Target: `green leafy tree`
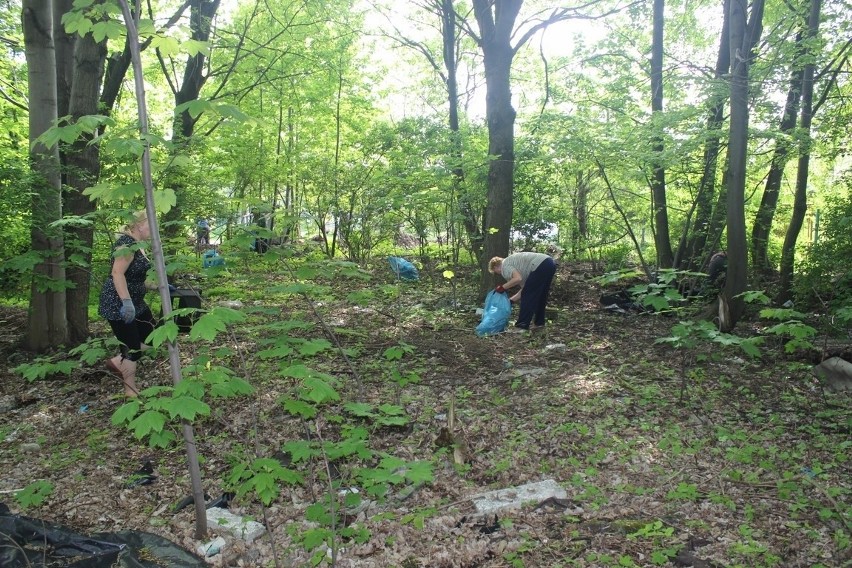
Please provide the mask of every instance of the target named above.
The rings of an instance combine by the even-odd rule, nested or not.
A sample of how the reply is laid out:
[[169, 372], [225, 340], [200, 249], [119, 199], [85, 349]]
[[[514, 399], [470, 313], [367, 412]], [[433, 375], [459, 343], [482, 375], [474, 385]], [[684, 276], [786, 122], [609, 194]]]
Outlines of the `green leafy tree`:
[[852, 269], [848, 260], [852, 255], [852, 198], [852, 181], [847, 177], [840, 182], [846, 191], [846, 196], [832, 203], [825, 213], [820, 240], [812, 245], [801, 267], [801, 273], [796, 280], [797, 297], [804, 301], [807, 305], [827, 305], [835, 309], [839, 308], [852, 302]]
[[29, 192], [20, 190], [30, 185], [27, 140], [28, 121], [26, 96], [27, 86], [27, 71], [23, 61], [23, 42], [19, 7], [6, 2], [0, 5], [0, 34], [4, 39], [5, 50], [0, 51], [0, 127], [2, 142], [0, 146], [0, 283], [0, 295], [17, 299], [26, 297], [24, 279], [28, 285], [33, 256], [21, 257], [29, 250], [30, 236], [31, 201]]
[[[474, 191], [466, 181], [464, 130], [462, 126], [463, 117], [460, 111], [459, 78], [466, 36], [462, 32], [463, 17], [457, 13], [453, 0], [425, 0], [417, 4], [440, 24], [440, 43], [431, 43], [427, 40], [421, 41], [415, 40], [407, 33], [400, 30], [395, 26], [393, 16], [388, 15], [388, 21], [396, 28], [395, 39], [403, 45], [411, 48], [423, 56], [446, 89], [448, 124], [451, 134], [451, 146], [447, 154], [447, 160], [451, 164], [450, 173], [453, 185], [452, 202], [458, 206], [458, 213], [475, 257], [481, 259], [483, 238], [481, 224], [482, 211], [473, 206], [478, 202]], [[458, 247], [454, 251], [454, 260], [458, 262]]]
[[717, 246], [716, 234], [720, 236], [724, 219], [719, 208], [714, 211], [714, 205], [717, 201], [717, 190], [721, 195], [723, 188], [717, 188], [720, 152], [723, 148], [722, 127], [724, 123], [725, 107], [729, 93], [724, 78], [730, 69], [730, 0], [724, 0], [721, 15], [722, 21], [717, 56], [705, 103], [706, 119], [705, 117], [700, 170], [695, 199], [692, 208], [694, 212], [690, 232], [684, 231], [677, 255], [678, 260], [677, 267], [696, 271], [704, 266], [704, 258], [709, 259], [710, 250]]
[[[478, 33], [468, 26], [468, 32], [482, 51], [486, 89], [486, 118], [489, 136], [489, 157], [488, 190], [484, 221], [485, 244], [480, 265], [482, 269], [480, 291], [483, 292], [491, 286], [492, 276], [484, 267], [493, 256], [505, 256], [509, 253], [510, 232], [513, 214], [514, 152], [514, 130], [516, 111], [512, 104], [511, 87], [511, 68], [515, 54], [535, 33], [553, 23], [570, 18], [571, 14], [567, 8], [554, 8], [552, 12], [525, 30], [516, 30], [515, 25], [524, 0], [503, 0], [495, 3], [485, 0], [473, 0], [473, 11], [478, 27]], [[513, 46], [512, 39], [517, 38]]]

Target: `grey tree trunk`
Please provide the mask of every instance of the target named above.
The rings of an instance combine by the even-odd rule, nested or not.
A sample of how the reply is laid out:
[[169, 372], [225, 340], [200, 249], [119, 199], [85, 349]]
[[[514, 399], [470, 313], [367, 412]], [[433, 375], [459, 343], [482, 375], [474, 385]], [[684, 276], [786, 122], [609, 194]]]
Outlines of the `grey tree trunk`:
[[[92, 257], [93, 229], [90, 225], [72, 227], [66, 230], [65, 242], [67, 252], [78, 260], [68, 264], [67, 278], [75, 286], [67, 291], [67, 314], [71, 344], [79, 344], [87, 339], [89, 322], [88, 309]], [[98, 113], [98, 103], [107, 52], [105, 42], [96, 43], [91, 34], [77, 38], [73, 51], [74, 57], [69, 63], [74, 64], [68, 100], [69, 107], [64, 113], [70, 115], [72, 120]], [[100, 154], [98, 144], [90, 144], [94, 135], [89, 135], [75, 141], [70, 147], [64, 148], [65, 178], [66, 191], [64, 201], [64, 210], [67, 215], [86, 216], [96, 211], [96, 205], [82, 191], [98, 182], [100, 171]]]
[[[741, 295], [747, 288], [747, 255], [745, 217], [745, 188], [747, 161], [749, 111], [748, 107], [749, 77], [753, 27], [748, 25], [745, 3], [739, 0], [733, 0], [731, 4], [730, 19], [731, 57], [731, 98], [730, 139], [728, 151], [727, 213], [728, 263], [725, 287], [720, 295], [720, 300], [724, 309], [720, 311], [720, 330], [730, 332], [744, 313], [744, 301]], [[762, 21], [763, 0], [755, 0], [752, 9], [753, 23]]]
[[484, 246], [481, 264], [482, 271], [481, 288], [483, 292], [493, 285], [493, 277], [487, 270], [487, 262], [494, 256], [506, 257], [509, 251], [511, 226], [513, 213], [514, 131], [516, 112], [511, 103], [510, 74], [514, 53], [510, 42], [515, 20], [522, 4], [522, 0], [500, 0], [493, 2], [486, 0], [473, 0], [474, 14], [480, 30], [480, 46], [483, 52], [486, 84], [486, 118], [489, 140], [489, 159], [487, 201], [483, 224]]
[[57, 117], [56, 61], [53, 34], [53, 3], [49, 0], [24, 0], [22, 6], [22, 23], [28, 72], [30, 161], [33, 172], [32, 203], [31, 249], [40, 255], [41, 261], [35, 266], [32, 279], [27, 340], [28, 348], [37, 352], [43, 352], [66, 343], [68, 339], [68, 328], [66, 316], [65, 272], [64, 246], [61, 231], [50, 228], [49, 224], [62, 218], [60, 167], [57, 147], [48, 148], [36, 139], [52, 126]]
[[[800, 58], [796, 57], [792, 64], [790, 83], [783, 112], [779, 124], [779, 134], [776, 138], [776, 144], [760, 205], [755, 217], [751, 238], [751, 248], [752, 266], [758, 273], [767, 273], [773, 270], [768, 258], [768, 246], [770, 233], [777, 206], [784, 168], [788, 160], [790, 149], [789, 137], [796, 124], [804, 73]], [[796, 52], [801, 53], [802, 35], [797, 33], [796, 44]]]
[[[665, 168], [660, 161], [664, 148], [662, 133], [652, 141], [652, 150], [656, 156], [651, 180], [655, 228], [654, 235], [657, 264], [659, 268], [671, 268], [673, 264], [673, 251], [671, 245], [667, 205]], [[660, 115], [663, 110], [663, 46], [664, 16], [665, 0], [654, 0], [653, 11], [653, 33], [651, 59], [651, 104], [653, 115]]]
[[[785, 237], [782, 251], [779, 294], [775, 298], [778, 303], [783, 303], [792, 297], [792, 291], [794, 276], [794, 267], [796, 243], [806, 214], [807, 204], [807, 185], [808, 181], [811, 138], [810, 134], [812, 121], [815, 65], [811, 62], [804, 67], [802, 87], [802, 102], [800, 124], [802, 135], [799, 157], [793, 212]], [[816, 37], [819, 29], [821, 4], [821, 0], [811, 0], [807, 38], [811, 40]], [[807, 41], [807, 45], [812, 45], [813, 41]], [[813, 57], [808, 60], [813, 61]]]

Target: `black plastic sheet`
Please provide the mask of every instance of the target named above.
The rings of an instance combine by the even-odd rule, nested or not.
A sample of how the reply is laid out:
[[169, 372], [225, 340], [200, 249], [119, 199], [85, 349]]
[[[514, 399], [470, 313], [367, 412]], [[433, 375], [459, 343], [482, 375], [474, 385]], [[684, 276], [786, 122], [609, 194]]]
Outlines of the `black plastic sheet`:
[[139, 531], [123, 531], [112, 533], [98, 533], [88, 536], [77, 533], [64, 526], [24, 516], [11, 514], [7, 506], [0, 502], [0, 565], [4, 568], [161, 568], [165, 566], [172, 568], [200, 568], [207, 565], [200, 557], [155, 534]]

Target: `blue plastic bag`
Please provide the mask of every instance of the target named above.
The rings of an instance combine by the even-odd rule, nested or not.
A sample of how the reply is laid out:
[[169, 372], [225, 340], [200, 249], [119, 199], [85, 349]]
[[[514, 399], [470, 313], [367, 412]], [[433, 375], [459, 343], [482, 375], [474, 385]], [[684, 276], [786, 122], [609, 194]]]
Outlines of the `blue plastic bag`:
[[400, 257], [389, 256], [388, 260], [393, 271], [397, 276], [403, 280], [411, 281], [415, 281], [419, 280], [419, 274], [416, 267], [410, 262]]
[[217, 251], [213, 249], [203, 252], [202, 259], [202, 264], [203, 268], [207, 268], [215, 266], [225, 266], [225, 259], [219, 255]]
[[476, 334], [481, 337], [501, 333], [506, 330], [511, 312], [511, 304], [507, 293], [498, 293], [492, 289], [486, 297], [483, 315], [481, 322], [476, 328]]

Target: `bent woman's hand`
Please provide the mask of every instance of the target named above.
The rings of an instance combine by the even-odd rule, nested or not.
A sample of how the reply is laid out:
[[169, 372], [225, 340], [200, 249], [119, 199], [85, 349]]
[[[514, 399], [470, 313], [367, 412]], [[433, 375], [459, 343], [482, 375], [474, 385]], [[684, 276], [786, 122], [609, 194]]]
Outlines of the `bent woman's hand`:
[[119, 311], [119, 313], [125, 323], [130, 324], [135, 320], [136, 314], [136, 310], [131, 299], [127, 298], [122, 300], [122, 306]]

